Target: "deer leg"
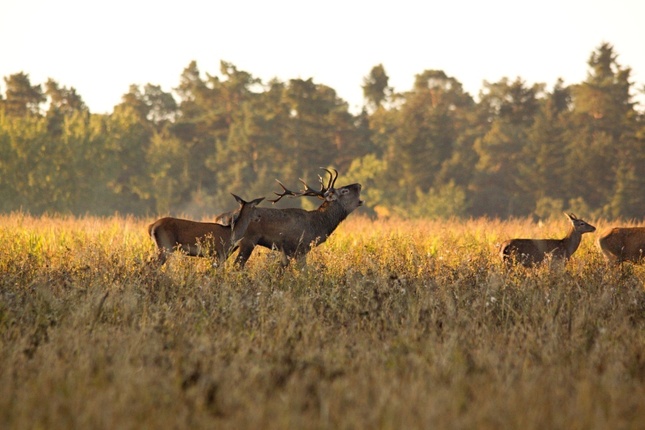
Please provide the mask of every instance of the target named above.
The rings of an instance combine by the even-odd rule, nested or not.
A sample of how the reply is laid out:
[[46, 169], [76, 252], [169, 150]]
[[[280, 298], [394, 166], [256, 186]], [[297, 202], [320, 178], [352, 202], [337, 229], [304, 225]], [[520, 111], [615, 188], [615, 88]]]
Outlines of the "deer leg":
[[295, 262], [296, 266], [299, 270], [303, 270], [306, 269], [307, 265], [306, 258], [306, 253], [298, 253], [295, 257]]
[[178, 249], [185, 253], [186, 255], [196, 257], [203, 257], [204, 255], [202, 247], [200, 244], [186, 244], [184, 245], [180, 245], [179, 244]]
[[283, 249], [281, 252], [281, 265], [283, 268], [288, 266], [290, 262], [289, 256], [287, 254]]
[[299, 260], [304, 255], [300, 242], [297, 247], [292, 247], [286, 246], [279, 249], [281, 253], [281, 263], [284, 268], [289, 265], [292, 259], [296, 259]]
[[213, 270], [219, 268], [223, 261], [223, 260], [218, 253], [217, 255], [215, 255], [209, 256], [210, 265], [210, 269]]
[[160, 266], [164, 265], [167, 259], [167, 250], [163, 247], [158, 247], [153, 255], [150, 259], [149, 261], [150, 263], [155, 265]]
[[609, 265], [618, 266], [621, 264], [621, 258], [614, 255], [609, 252], [607, 252], [603, 251], [606, 260]]
[[242, 243], [239, 247], [239, 252], [236, 258], [235, 263], [238, 267], [243, 268], [250, 257], [254, 249], [254, 245], [250, 245]]
[[212, 266], [215, 268], [220, 266], [224, 264], [228, 259], [235, 251], [238, 247], [228, 246], [222, 244], [218, 249], [216, 253], [212, 258]]

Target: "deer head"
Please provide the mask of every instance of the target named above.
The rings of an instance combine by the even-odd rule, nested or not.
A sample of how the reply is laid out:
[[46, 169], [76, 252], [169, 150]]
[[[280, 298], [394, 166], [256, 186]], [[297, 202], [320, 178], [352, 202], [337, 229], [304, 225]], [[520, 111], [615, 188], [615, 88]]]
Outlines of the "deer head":
[[[278, 183], [283, 190], [281, 193], [273, 192], [279, 197], [272, 200], [267, 200], [275, 204], [285, 196], [293, 197], [312, 196], [316, 197], [327, 202], [332, 202], [341, 199], [350, 192], [353, 188], [357, 188], [360, 194], [360, 184], [354, 184], [339, 188], [334, 188], [338, 175], [337, 170], [332, 168], [333, 172], [326, 168], [320, 168], [329, 174], [329, 179], [326, 185], [322, 177], [318, 175], [320, 185], [320, 189], [316, 190], [312, 188], [302, 179], [298, 179], [304, 185], [304, 190], [296, 192], [288, 189], [283, 183], [276, 179]], [[363, 204], [363, 200], [358, 198], [353, 200], [353, 204], [347, 205], [348, 213], [352, 211]]]

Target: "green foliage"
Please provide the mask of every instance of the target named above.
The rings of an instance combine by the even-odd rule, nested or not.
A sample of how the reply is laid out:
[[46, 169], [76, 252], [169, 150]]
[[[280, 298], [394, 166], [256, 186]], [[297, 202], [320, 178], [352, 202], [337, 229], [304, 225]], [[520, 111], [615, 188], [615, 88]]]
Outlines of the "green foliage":
[[395, 209], [395, 213], [404, 218], [449, 219], [453, 217], [464, 217], [467, 213], [466, 192], [460, 187], [451, 182], [436, 189], [431, 187], [426, 194], [417, 187], [416, 194], [416, 201], [413, 205], [404, 208], [398, 207]]
[[145, 162], [148, 167], [150, 180], [147, 194], [155, 197], [155, 207], [156, 213], [165, 214], [182, 202], [182, 196], [189, 192], [190, 176], [188, 161], [189, 155], [185, 147], [177, 137], [165, 132], [154, 134], [145, 157]]
[[[556, 219], [563, 211], [563, 201], [560, 199], [556, 199], [548, 197], [543, 197], [536, 201], [536, 206], [534, 211], [534, 215], [541, 220], [549, 220]], [[586, 212], [580, 212], [583, 213], [588, 213]]]
[[388, 98], [392, 94], [392, 89], [389, 85], [389, 78], [382, 64], [379, 64], [371, 69], [370, 74], [364, 78], [362, 87], [365, 100], [371, 109], [375, 110], [381, 106]]
[[386, 204], [387, 198], [384, 194], [388, 191], [387, 180], [385, 176], [387, 171], [387, 162], [384, 160], [380, 160], [373, 154], [369, 154], [361, 158], [355, 159], [352, 163], [345, 177], [348, 184], [355, 183], [360, 183], [364, 188], [361, 193], [366, 209], [369, 209], [370, 214], [378, 213], [378, 209], [383, 207]]
[[[49, 79], [43, 87], [32, 84], [25, 72], [5, 77], [5, 94], [0, 97], [0, 211], [24, 210], [37, 214], [47, 212], [82, 214], [143, 213], [185, 213], [199, 218], [230, 209], [230, 191], [248, 198], [273, 195], [276, 178], [293, 185], [300, 178], [314, 184], [321, 165], [335, 167], [340, 173], [339, 186], [351, 182], [363, 183], [367, 212], [371, 215], [413, 214], [417, 216], [536, 216], [549, 219], [548, 211], [569, 205], [587, 209], [579, 215], [642, 219], [645, 215], [645, 164], [643, 111], [632, 101], [631, 69], [619, 65], [613, 47], [605, 42], [589, 56], [589, 74], [584, 82], [567, 86], [559, 79], [550, 91], [543, 83], [527, 84], [520, 78], [485, 83], [477, 102], [464, 91], [460, 82], [439, 69], [419, 72], [410, 91], [393, 92], [384, 65], [376, 65], [362, 82], [366, 106], [355, 116], [333, 89], [310, 78], [265, 82], [223, 60], [217, 74], [202, 73], [194, 61], [180, 74], [178, 87], [169, 94], [156, 85], [132, 86], [110, 115], [91, 114], [77, 91]], [[306, 199], [285, 199], [277, 204], [313, 208], [316, 203]]]
[[40, 112], [40, 104], [46, 100], [45, 96], [40, 85], [31, 85], [29, 75], [22, 72], [4, 78], [6, 88], [4, 100], [0, 97], [1, 106], [7, 116], [17, 118], [32, 115], [38, 115]]
[[393, 110], [394, 126], [388, 137], [386, 157], [390, 169], [396, 173], [399, 190], [397, 197], [392, 203], [399, 205], [413, 204], [416, 199], [415, 188], [426, 189], [439, 184], [438, 178], [443, 166], [452, 158], [463, 117], [472, 106], [472, 99], [468, 94], [463, 92], [461, 85], [455, 78], [449, 77], [442, 71], [428, 70], [416, 76], [413, 91], [405, 94], [405, 101], [398, 110]]

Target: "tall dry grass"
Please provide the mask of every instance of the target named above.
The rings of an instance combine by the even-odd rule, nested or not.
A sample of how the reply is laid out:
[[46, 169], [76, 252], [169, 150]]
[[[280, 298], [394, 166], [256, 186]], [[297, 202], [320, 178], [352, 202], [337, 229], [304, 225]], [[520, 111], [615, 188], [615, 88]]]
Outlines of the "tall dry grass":
[[3, 428], [110, 428], [288, 428], [353, 429], [358, 428], [599, 429], [642, 428], [645, 416], [645, 268], [638, 266], [607, 267], [594, 243], [594, 234], [584, 235], [581, 247], [566, 266], [505, 270], [499, 263], [495, 245], [509, 237], [562, 237], [567, 227], [566, 219], [542, 226], [526, 221], [371, 221], [352, 215], [326, 243], [310, 252], [307, 267], [279, 270], [279, 257], [266, 249], [255, 252], [243, 273], [230, 266], [213, 270], [206, 260], [177, 256], [159, 271], [145, 264], [154, 249], [144, 230], [149, 221], [130, 218], [35, 218], [17, 214], [0, 218], [0, 417]]

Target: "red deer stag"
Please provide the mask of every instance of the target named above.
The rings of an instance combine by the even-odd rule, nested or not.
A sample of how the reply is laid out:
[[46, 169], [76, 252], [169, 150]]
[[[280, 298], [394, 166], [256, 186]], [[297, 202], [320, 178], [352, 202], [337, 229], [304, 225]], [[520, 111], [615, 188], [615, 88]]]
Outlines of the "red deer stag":
[[179, 249], [191, 256], [204, 257], [208, 254], [212, 255], [216, 258], [216, 262], [222, 262], [226, 260], [246, 231], [250, 223], [259, 220], [256, 207], [264, 198], [258, 198], [248, 203], [238, 196], [233, 194], [234, 198], [240, 204], [239, 208], [231, 212], [230, 219], [230, 225], [226, 226], [215, 223], [199, 222], [169, 217], [161, 218], [148, 227], [148, 232], [157, 247], [156, 261], [162, 266], [167, 258], [174, 250]]
[[572, 214], [565, 214], [569, 219], [572, 225], [567, 235], [562, 239], [513, 239], [505, 241], [500, 248], [500, 255], [503, 261], [508, 263], [517, 262], [521, 263], [524, 267], [530, 267], [540, 263], [549, 257], [554, 260], [556, 259], [567, 261], [579, 246], [582, 238], [582, 234], [590, 232], [594, 232], [596, 228], [588, 223]]
[[645, 257], [645, 227], [615, 227], [604, 231], [598, 240], [598, 244], [607, 261], [613, 263], [618, 264], [626, 261], [630, 261], [636, 263], [642, 263]]
[[[297, 258], [303, 265], [306, 261], [306, 255], [313, 247], [325, 242], [337, 227], [350, 213], [363, 204], [360, 195], [362, 186], [357, 183], [338, 188], [334, 188], [338, 173], [334, 168], [334, 173], [327, 169], [323, 169], [329, 174], [329, 181], [326, 187], [320, 175], [320, 190], [313, 190], [301, 179], [305, 189], [300, 192], [294, 192], [287, 189], [281, 182], [277, 181], [283, 189], [283, 193], [275, 193], [279, 198], [270, 201], [275, 203], [285, 196], [299, 197], [304, 196], [316, 196], [324, 201], [316, 210], [309, 211], [297, 208], [278, 209], [274, 208], [257, 208], [260, 219], [249, 226], [243, 238], [239, 243], [239, 253], [235, 262], [242, 268], [251, 255], [256, 245], [278, 250], [282, 253], [282, 266], [288, 266], [290, 258]], [[219, 218], [225, 220], [226, 214]]]

